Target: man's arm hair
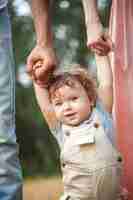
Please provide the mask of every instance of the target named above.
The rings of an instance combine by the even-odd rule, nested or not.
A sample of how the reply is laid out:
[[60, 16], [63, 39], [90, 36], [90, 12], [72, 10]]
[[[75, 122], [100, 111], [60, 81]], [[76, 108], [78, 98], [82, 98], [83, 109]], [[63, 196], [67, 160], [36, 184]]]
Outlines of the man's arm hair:
[[53, 39], [51, 27], [51, 22], [50, 9], [51, 1], [49, 0], [31, 0], [31, 6], [33, 18], [34, 23], [35, 27], [36, 34], [37, 40], [37, 44], [43, 47], [51, 47], [53, 44]]

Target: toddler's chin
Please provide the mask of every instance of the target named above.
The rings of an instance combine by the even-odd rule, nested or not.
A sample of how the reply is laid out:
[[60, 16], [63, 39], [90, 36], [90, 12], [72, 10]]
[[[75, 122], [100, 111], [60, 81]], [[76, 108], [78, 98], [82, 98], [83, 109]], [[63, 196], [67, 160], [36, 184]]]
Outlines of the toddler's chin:
[[[84, 118], [80, 118], [79, 120], [79, 118], [68, 121], [65, 121], [64, 124], [71, 126], [77, 126], [81, 124], [83, 122], [87, 120], [89, 116], [88, 116], [89, 115], [85, 116]], [[90, 115], [92, 113], [88, 114]]]
[[70, 121], [64, 122], [64, 124], [71, 126], [77, 126], [83, 121], [77, 120], [72, 120]]

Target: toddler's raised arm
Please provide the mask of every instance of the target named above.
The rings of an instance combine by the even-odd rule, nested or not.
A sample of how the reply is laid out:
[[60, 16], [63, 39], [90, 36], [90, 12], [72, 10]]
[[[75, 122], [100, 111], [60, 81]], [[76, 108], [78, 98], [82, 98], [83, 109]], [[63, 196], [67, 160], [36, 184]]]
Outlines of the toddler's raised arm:
[[[51, 102], [50, 103], [49, 93], [47, 89], [44, 84], [44, 87], [42, 87], [42, 85], [37, 84], [36, 81], [37, 80], [33, 80], [34, 89], [37, 101], [41, 111], [44, 117], [48, 124], [50, 129], [54, 129], [56, 127], [57, 123], [57, 121], [54, 110], [53, 109]], [[36, 75], [37, 71], [35, 71], [40, 69], [38, 68], [42, 66], [41, 65], [39, 61], [34, 67], [34, 72]], [[49, 74], [47, 71], [45, 74], [45, 76], [46, 78]]]
[[84, 11], [86, 25], [87, 37], [87, 41], [88, 47], [91, 47], [91, 49], [95, 54], [96, 61], [97, 67], [97, 74], [99, 89], [98, 94], [99, 92], [99, 97], [103, 104], [105, 108], [108, 112], [112, 112], [113, 98], [113, 83], [112, 72], [109, 58], [108, 54], [112, 47], [112, 43], [110, 38], [104, 34], [103, 28], [98, 14], [97, 5], [97, 1], [95, 0], [82, 0]]

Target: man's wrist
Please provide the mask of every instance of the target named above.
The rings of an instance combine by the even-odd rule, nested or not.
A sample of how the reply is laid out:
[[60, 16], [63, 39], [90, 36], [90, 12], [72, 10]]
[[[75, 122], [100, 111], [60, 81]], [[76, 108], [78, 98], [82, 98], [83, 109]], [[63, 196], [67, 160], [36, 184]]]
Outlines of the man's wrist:
[[52, 35], [51, 31], [48, 31], [47, 35], [46, 33], [43, 34], [42, 32], [41, 34], [37, 36], [37, 42], [36, 40], [37, 45], [42, 47], [45, 48], [45, 47], [52, 48], [53, 46], [53, 33]]
[[[45, 43], [36, 43], [36, 45], [35, 48], [37, 51], [40, 51], [41, 50], [41, 51], [47, 51], [47, 52], [51, 52], [53, 56], [53, 53], [55, 52], [54, 46], [52, 44], [45, 44]], [[53, 52], [53, 53], [52, 52]]]
[[36, 46], [38, 46], [44, 48], [53, 49], [54, 47], [53, 46], [53, 42], [51, 41], [44, 42], [46, 41], [42, 40], [44, 41], [40, 41], [38, 40], [36, 44]]

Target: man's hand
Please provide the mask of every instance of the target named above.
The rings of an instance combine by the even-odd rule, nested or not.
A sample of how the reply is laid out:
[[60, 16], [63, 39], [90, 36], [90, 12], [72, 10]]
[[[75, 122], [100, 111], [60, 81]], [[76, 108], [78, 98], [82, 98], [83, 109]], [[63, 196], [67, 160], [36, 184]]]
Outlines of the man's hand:
[[109, 52], [113, 50], [113, 45], [112, 41], [108, 35], [106, 34], [103, 35], [96, 41], [90, 44], [87, 44], [88, 48], [92, 50], [91, 51], [95, 53], [100, 56], [106, 56]]
[[52, 73], [51, 70], [49, 72], [48, 70], [43, 73], [43, 78], [41, 80], [37, 79], [38, 74], [40, 74], [41, 69], [42, 71], [43, 66], [43, 62], [40, 60], [36, 62], [33, 67], [32, 76], [33, 81], [42, 88], [46, 87], [48, 83], [49, 77], [51, 74]]
[[[29, 56], [28, 55], [27, 64], [27, 71], [33, 80], [36, 80], [37, 83], [43, 84], [45, 80], [48, 73], [53, 71], [57, 65], [57, 58], [54, 49], [51, 47], [42, 47], [38, 45], [31, 51], [31, 52]], [[36, 71], [36, 73], [34, 73], [34, 65], [39, 61], [41, 61], [42, 64], [41, 65]]]

